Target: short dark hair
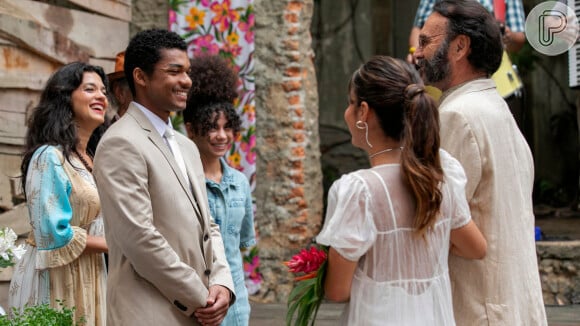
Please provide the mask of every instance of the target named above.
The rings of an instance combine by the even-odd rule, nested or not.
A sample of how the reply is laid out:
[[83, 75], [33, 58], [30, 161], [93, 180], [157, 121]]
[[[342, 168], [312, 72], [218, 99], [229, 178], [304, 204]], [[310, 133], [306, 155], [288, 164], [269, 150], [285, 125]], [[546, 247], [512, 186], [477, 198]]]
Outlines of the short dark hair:
[[137, 33], [130, 41], [125, 53], [124, 70], [132, 95], [135, 97], [135, 87], [133, 75], [134, 68], [139, 68], [145, 72], [148, 76], [152, 75], [155, 64], [160, 61], [161, 57], [160, 49], [179, 49], [187, 52], [187, 45], [181, 36], [174, 32], [162, 29], [149, 29]]
[[503, 48], [500, 27], [494, 17], [479, 3], [473, 0], [444, 0], [436, 3], [432, 11], [437, 13], [448, 19], [448, 30], [447, 39], [450, 41], [459, 35], [465, 35], [469, 37], [471, 41], [471, 51], [468, 56], [468, 60], [473, 67], [490, 75], [494, 73], [499, 67], [501, 63]]

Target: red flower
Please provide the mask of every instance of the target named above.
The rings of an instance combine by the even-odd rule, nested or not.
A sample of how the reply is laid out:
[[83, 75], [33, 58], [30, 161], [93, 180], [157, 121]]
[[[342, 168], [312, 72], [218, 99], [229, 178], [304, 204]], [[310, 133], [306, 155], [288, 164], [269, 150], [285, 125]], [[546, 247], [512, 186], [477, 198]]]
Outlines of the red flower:
[[[326, 260], [326, 252], [322, 249], [318, 249], [312, 245], [309, 250], [303, 248], [300, 253], [293, 256], [291, 260], [284, 263], [285, 265], [289, 267], [289, 271], [293, 273], [301, 273], [310, 274], [317, 271], [320, 267]], [[316, 275], [315, 273], [312, 277]]]
[[296, 284], [290, 293], [288, 299], [288, 308], [286, 316], [286, 324], [297, 326], [313, 325], [319, 308], [324, 296], [324, 291], [323, 282], [325, 277], [327, 264], [327, 255], [328, 247], [316, 245], [312, 245], [309, 249], [302, 249], [299, 254], [293, 256], [291, 260], [284, 263], [292, 273], [299, 274], [295, 279]]

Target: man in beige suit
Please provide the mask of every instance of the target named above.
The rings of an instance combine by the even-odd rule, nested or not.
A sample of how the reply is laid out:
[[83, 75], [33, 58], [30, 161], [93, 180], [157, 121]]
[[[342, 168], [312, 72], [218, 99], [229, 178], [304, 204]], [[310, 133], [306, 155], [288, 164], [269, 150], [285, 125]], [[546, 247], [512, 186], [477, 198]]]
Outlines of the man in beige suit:
[[109, 269], [107, 295], [107, 326], [153, 325], [219, 325], [235, 297], [233, 284], [218, 226], [210, 219], [203, 170], [198, 151], [193, 142], [172, 129], [169, 112], [184, 110], [191, 81], [188, 76], [189, 62], [184, 41], [176, 33], [156, 29], [139, 32], [130, 42], [125, 55], [124, 71], [135, 100], [130, 105], [126, 114], [110, 128], [102, 139], [96, 154], [94, 171], [104, 215], [106, 238], [109, 245]]
[[497, 91], [494, 83], [489, 77], [500, 65], [502, 54], [501, 33], [492, 16], [478, 2], [470, 0], [443, 0], [434, 5], [434, 14], [429, 16], [419, 36], [419, 46], [415, 54], [426, 82], [441, 89], [443, 93], [440, 101], [441, 147], [457, 158], [464, 168], [467, 176], [466, 194], [474, 222], [478, 225], [488, 242], [487, 255], [483, 260], [468, 260], [455, 256], [449, 256], [449, 263], [455, 318], [458, 325], [547, 325], [536, 256], [532, 196], [534, 165], [530, 150], [504, 100]]

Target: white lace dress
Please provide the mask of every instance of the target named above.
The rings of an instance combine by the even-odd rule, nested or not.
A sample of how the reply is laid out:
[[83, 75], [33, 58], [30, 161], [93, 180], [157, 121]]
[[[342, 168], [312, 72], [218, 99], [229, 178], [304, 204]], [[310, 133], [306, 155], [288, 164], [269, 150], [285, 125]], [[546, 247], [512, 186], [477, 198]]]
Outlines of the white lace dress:
[[446, 152], [441, 149], [441, 160], [445, 175], [445, 181], [442, 186], [443, 198], [440, 217], [433, 228], [426, 233], [424, 238], [416, 236], [412, 224], [415, 207], [415, 202], [410, 190], [403, 182], [400, 164], [382, 165], [344, 175], [332, 185], [328, 198], [328, 209], [324, 226], [317, 238], [318, 243], [331, 246], [346, 259], [358, 262], [351, 289], [350, 301], [346, 306], [341, 319], [341, 325], [395, 325], [399, 326], [418, 325], [455, 325], [448, 268], [448, 260], [450, 240], [450, 230], [463, 226], [470, 221], [470, 214], [464, 191], [466, 180], [464, 172], [459, 163]]

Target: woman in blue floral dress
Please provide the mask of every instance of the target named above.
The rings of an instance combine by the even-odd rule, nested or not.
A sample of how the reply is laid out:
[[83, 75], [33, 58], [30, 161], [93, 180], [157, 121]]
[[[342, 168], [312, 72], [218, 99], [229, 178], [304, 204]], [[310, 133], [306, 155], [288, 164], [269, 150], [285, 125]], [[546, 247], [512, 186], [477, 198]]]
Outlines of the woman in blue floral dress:
[[42, 93], [39, 104], [33, 111], [26, 138], [27, 142], [21, 169], [32, 230], [27, 241], [26, 252], [20, 261], [15, 266], [9, 292], [9, 306], [21, 309], [28, 305], [48, 304], [58, 309], [60, 300], [67, 307], [74, 307], [74, 320], [84, 319], [87, 325], [105, 325], [106, 272], [104, 256], [108, 249], [105, 239], [99, 198], [92, 174], [92, 158], [105, 121], [105, 113], [108, 106], [107, 93], [107, 80], [102, 68], [79, 62], [75, 62], [64, 66], [52, 75]]
[[232, 104], [237, 95], [236, 88], [237, 76], [225, 60], [217, 56], [202, 56], [192, 60], [190, 76], [193, 84], [186, 108], [183, 114], [188, 137], [193, 140], [199, 149], [206, 179], [206, 187], [211, 215], [220, 227], [227, 258], [235, 285], [236, 301], [229, 309], [222, 325], [248, 325], [250, 313], [248, 293], [244, 283], [243, 259], [241, 249], [249, 248], [255, 244], [251, 190], [246, 175], [230, 167], [223, 157], [230, 149], [240, 130], [241, 121]]

